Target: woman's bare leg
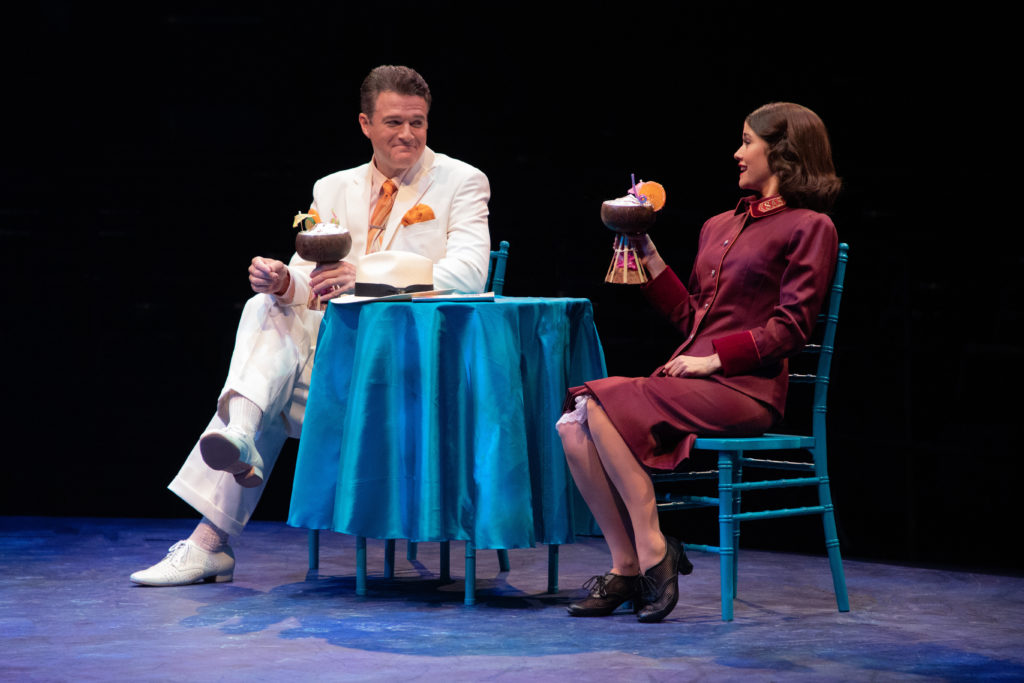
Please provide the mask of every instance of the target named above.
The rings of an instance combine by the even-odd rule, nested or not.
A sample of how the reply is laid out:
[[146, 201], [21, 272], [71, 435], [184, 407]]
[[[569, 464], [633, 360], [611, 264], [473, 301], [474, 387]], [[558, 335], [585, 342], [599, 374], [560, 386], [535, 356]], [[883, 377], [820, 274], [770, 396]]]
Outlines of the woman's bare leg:
[[633, 538], [633, 526], [622, 500], [616, 492], [603, 467], [587, 426], [574, 422], [557, 425], [571, 473], [577, 486], [601, 529], [612, 556], [612, 572], [621, 576], [634, 576], [640, 573], [640, 566]]
[[598, 402], [591, 399], [588, 404], [588, 420], [590, 434], [604, 472], [627, 511], [626, 519], [632, 522], [634, 546], [641, 571], [645, 571], [661, 562], [667, 551], [667, 544], [659, 523], [653, 485], [649, 476], [636, 459]]

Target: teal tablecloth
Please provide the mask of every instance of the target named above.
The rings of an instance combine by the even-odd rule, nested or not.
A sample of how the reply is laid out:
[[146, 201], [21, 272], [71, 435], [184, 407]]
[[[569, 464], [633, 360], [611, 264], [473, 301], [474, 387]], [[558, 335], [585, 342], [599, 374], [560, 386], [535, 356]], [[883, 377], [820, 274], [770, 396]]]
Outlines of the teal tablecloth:
[[373, 538], [403, 538], [415, 541], [471, 540], [477, 548], [517, 548], [573, 542], [575, 533], [593, 532], [592, 520], [572, 482], [555, 429], [566, 388], [607, 374], [604, 357], [588, 299], [499, 297], [487, 302], [383, 302], [328, 306], [321, 330], [298, 456], [289, 519], [291, 526], [326, 529]]

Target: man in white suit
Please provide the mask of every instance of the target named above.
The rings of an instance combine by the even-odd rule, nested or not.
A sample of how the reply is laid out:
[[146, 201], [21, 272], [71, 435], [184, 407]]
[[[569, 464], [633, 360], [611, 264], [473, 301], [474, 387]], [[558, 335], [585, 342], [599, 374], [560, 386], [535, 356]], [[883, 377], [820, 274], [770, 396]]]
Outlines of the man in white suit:
[[325, 221], [335, 218], [351, 232], [352, 249], [343, 262], [318, 267], [295, 256], [287, 263], [256, 256], [249, 267], [249, 281], [256, 294], [244, 307], [227, 378], [214, 417], [169, 488], [204, 516], [190, 537], [173, 545], [161, 563], [130, 575], [134, 583], [161, 586], [232, 580], [235, 563], [228, 537], [239, 534], [251, 516], [286, 437], [299, 436], [322, 311], [306, 304], [317, 296], [324, 303], [353, 289], [358, 258], [366, 253], [387, 249], [413, 252], [434, 260], [434, 287], [467, 292], [482, 292], [489, 264], [488, 180], [478, 169], [426, 148], [427, 117], [431, 99], [428, 86], [418, 73], [404, 66], [380, 66], [369, 73], [361, 88], [360, 127], [373, 146], [373, 157], [370, 163], [329, 175], [314, 184], [312, 209]]

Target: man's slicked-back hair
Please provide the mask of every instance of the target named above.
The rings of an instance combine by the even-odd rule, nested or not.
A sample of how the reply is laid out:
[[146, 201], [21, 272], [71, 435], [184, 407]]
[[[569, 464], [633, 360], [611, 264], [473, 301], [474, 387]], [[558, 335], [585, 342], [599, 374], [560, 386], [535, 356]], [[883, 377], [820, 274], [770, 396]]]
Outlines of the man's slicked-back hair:
[[428, 112], [431, 102], [431, 96], [429, 86], [420, 74], [407, 66], [383, 65], [373, 69], [363, 81], [360, 91], [360, 100], [361, 112], [372, 119], [378, 96], [383, 92], [391, 91], [401, 95], [422, 97], [426, 101]]

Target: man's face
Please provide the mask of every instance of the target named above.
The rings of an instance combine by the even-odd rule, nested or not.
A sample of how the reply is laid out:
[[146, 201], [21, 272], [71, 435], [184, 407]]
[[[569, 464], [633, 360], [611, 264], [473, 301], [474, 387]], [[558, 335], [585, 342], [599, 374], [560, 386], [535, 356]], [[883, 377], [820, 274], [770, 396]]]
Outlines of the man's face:
[[370, 139], [374, 152], [374, 159], [377, 167], [386, 177], [395, 177], [414, 165], [420, 158], [426, 146], [428, 104], [424, 98], [411, 95], [402, 95], [389, 90], [379, 93], [372, 118], [364, 113], [359, 114], [359, 121], [364, 134]]

